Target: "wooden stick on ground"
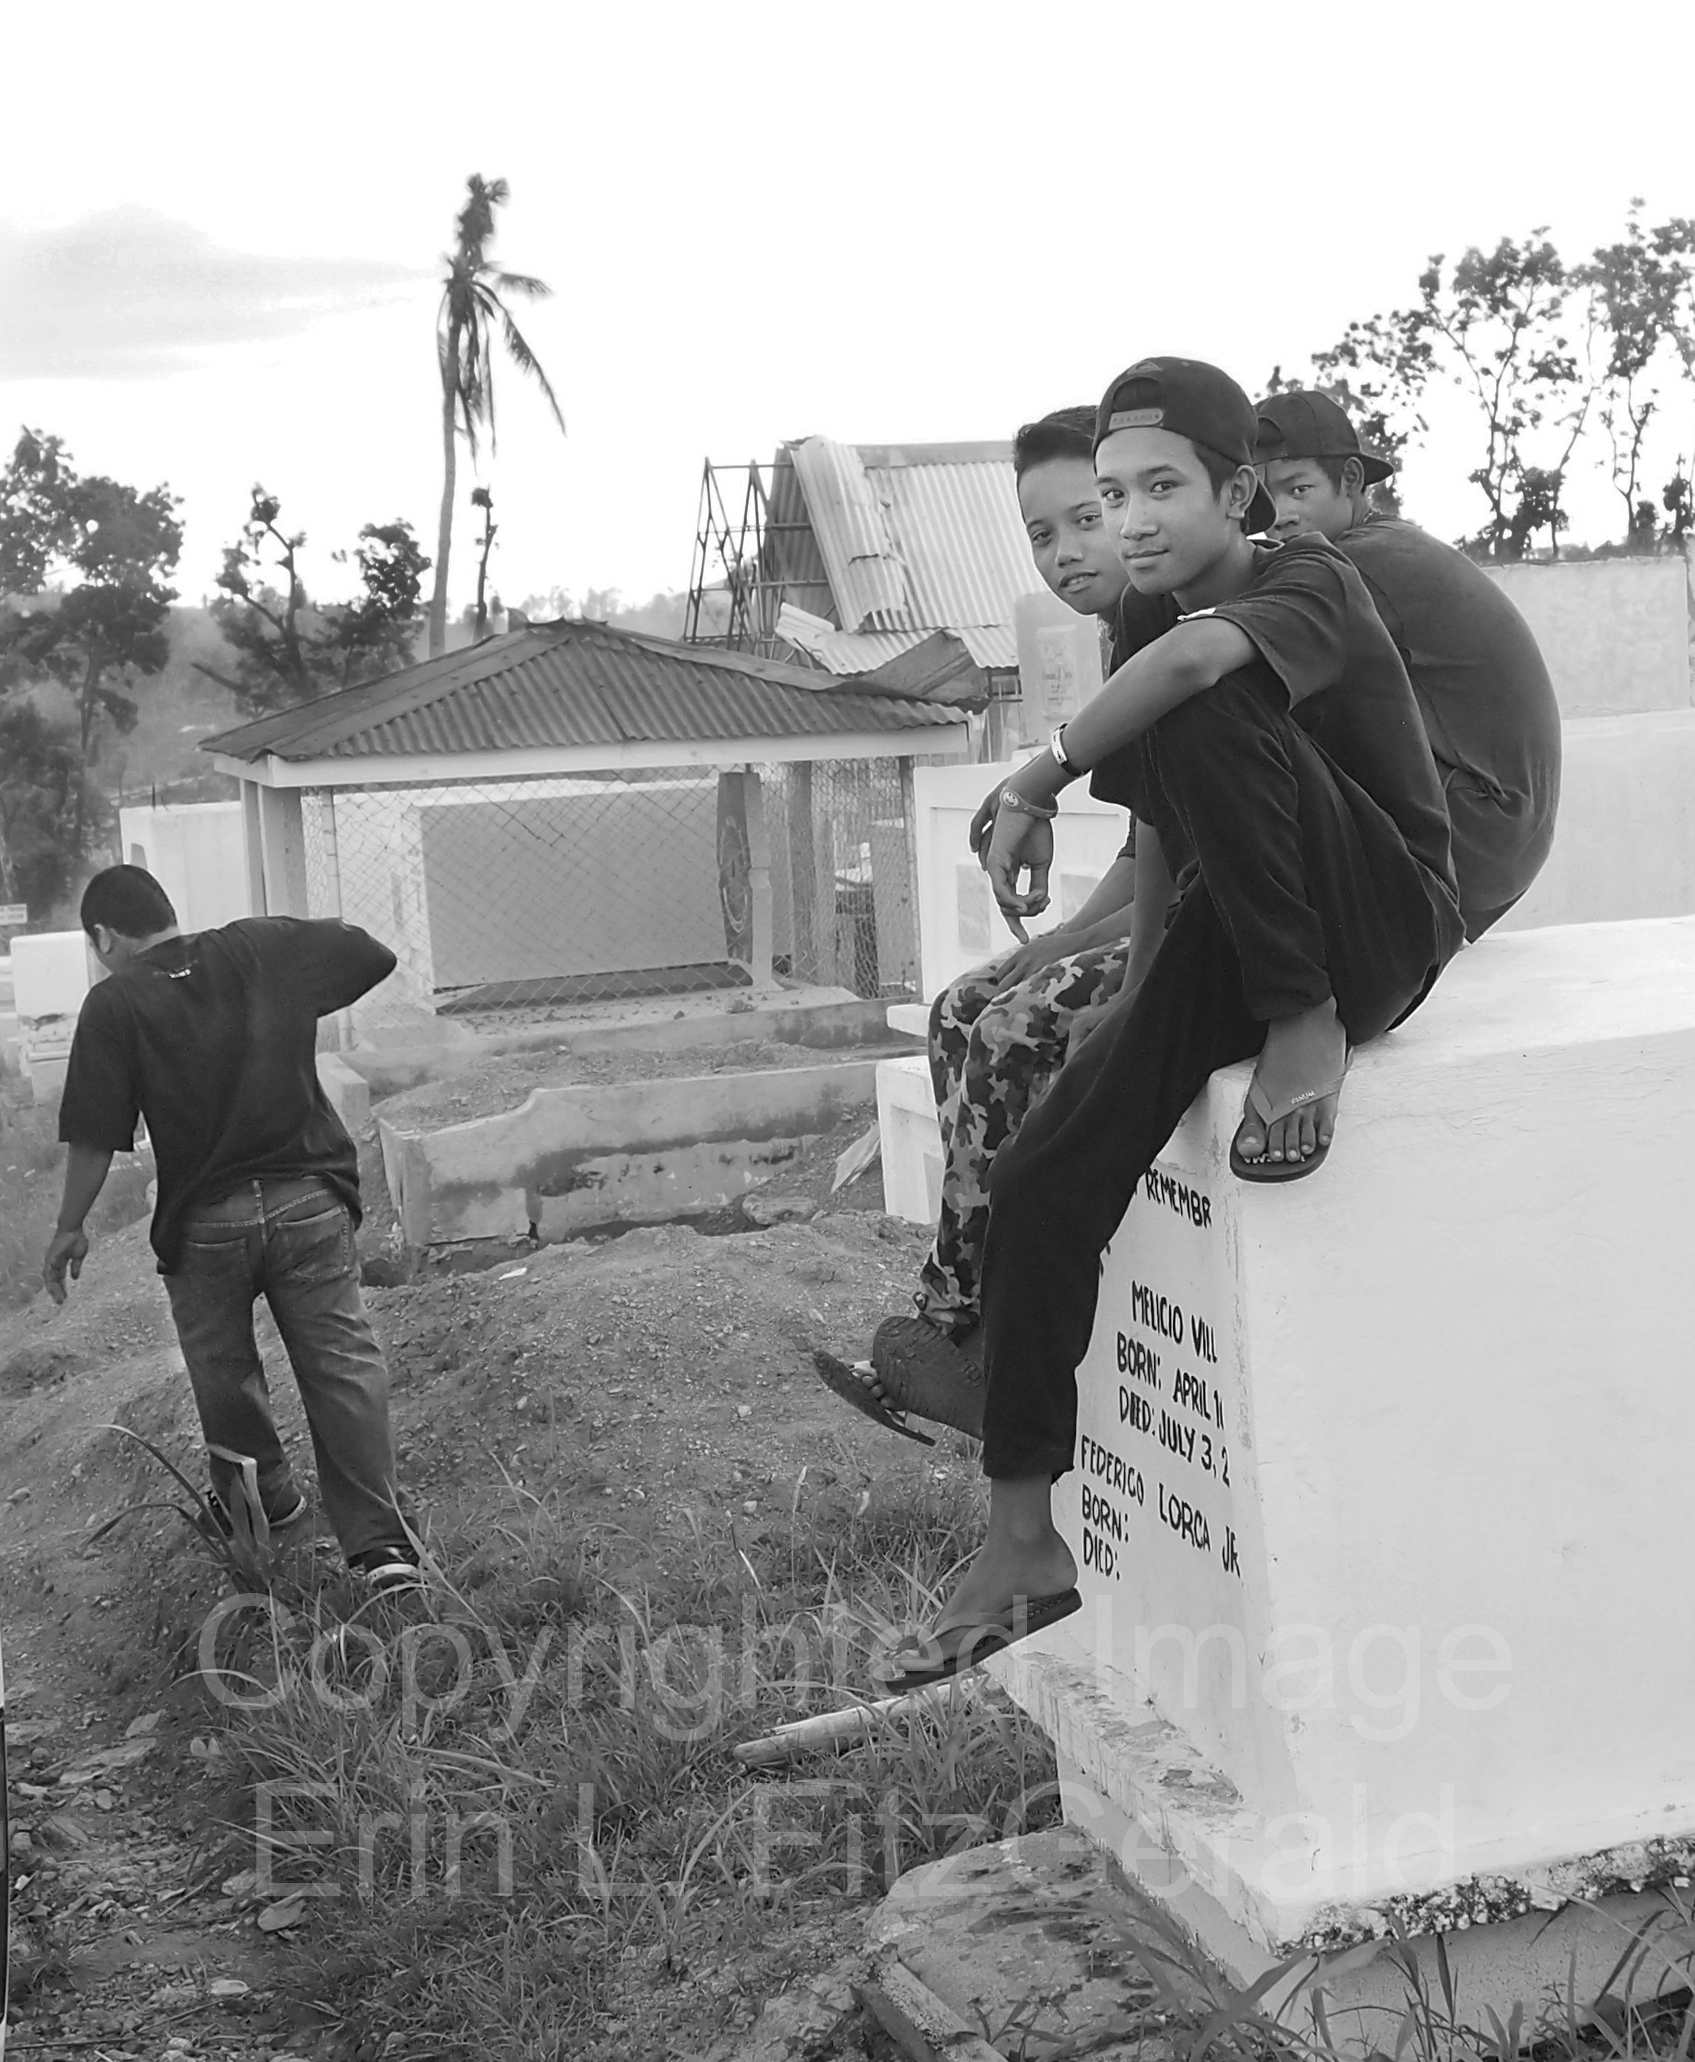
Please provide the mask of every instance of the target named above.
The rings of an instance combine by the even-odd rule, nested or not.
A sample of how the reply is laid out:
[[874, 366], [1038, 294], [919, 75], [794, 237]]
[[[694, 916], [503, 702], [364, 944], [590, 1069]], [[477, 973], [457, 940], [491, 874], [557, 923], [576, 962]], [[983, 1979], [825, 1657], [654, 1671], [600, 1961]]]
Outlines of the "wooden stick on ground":
[[805, 1754], [851, 1743], [871, 1733], [881, 1721], [938, 1704], [945, 1692], [956, 1686], [962, 1698], [974, 1698], [976, 1686], [968, 1679], [954, 1678], [908, 1693], [821, 1714], [781, 1726], [767, 1735], [735, 1745], [730, 1752], [746, 1766], [765, 1766], [799, 1758]]

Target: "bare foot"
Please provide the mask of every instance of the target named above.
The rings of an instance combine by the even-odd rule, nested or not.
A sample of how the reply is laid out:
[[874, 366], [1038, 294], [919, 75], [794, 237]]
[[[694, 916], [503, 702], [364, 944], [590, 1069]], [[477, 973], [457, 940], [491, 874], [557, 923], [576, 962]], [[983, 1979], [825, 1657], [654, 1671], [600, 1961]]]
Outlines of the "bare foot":
[[[1299, 1095], [1338, 1081], [1347, 1058], [1347, 1037], [1337, 1017], [1333, 998], [1312, 1009], [1271, 1024], [1254, 1074], [1263, 1095], [1274, 1109]], [[1236, 1135], [1236, 1150], [1247, 1161], [1293, 1162], [1306, 1160], [1332, 1140], [1339, 1098], [1334, 1091], [1305, 1103], [1267, 1128], [1249, 1105]]]
[[991, 1484], [990, 1525], [983, 1545], [933, 1623], [932, 1637], [954, 1628], [1006, 1619], [1021, 1600], [1049, 1596], [1076, 1586], [1076, 1562], [1051, 1518], [1051, 1485], [1045, 1476], [1027, 1481], [997, 1480]]

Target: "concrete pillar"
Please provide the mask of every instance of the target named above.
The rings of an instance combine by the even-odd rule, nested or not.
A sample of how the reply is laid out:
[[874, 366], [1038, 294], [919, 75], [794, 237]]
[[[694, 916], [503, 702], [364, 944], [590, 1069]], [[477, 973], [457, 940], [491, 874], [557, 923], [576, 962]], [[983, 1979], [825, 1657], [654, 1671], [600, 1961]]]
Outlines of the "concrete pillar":
[[264, 906], [270, 915], [308, 916], [309, 912], [301, 799], [300, 790], [257, 787], [260, 842], [264, 881]]
[[267, 915], [261, 823], [261, 788], [257, 782], [243, 779], [240, 784], [244, 856], [247, 876], [249, 908], [255, 916]]

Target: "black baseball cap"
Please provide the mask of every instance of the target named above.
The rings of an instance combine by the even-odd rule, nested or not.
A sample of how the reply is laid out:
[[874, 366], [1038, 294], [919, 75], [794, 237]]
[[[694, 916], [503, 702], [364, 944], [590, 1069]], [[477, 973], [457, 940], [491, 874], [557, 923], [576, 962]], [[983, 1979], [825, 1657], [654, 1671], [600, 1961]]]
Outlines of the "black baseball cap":
[[[1096, 412], [1095, 448], [1109, 435], [1121, 429], [1151, 427], [1164, 429], [1205, 447], [1234, 464], [1254, 466], [1259, 420], [1244, 390], [1223, 371], [1207, 363], [1176, 357], [1153, 357], [1136, 362], [1117, 377], [1108, 388]], [[1275, 503], [1261, 484], [1250, 506], [1243, 526], [1250, 535], [1268, 531], [1275, 520]]]
[[1306, 458], [1359, 458], [1365, 485], [1389, 478], [1395, 470], [1392, 461], [1360, 445], [1356, 429], [1344, 409], [1322, 391], [1288, 390], [1271, 395], [1257, 405], [1259, 430], [1255, 462], [1264, 464], [1280, 460]]

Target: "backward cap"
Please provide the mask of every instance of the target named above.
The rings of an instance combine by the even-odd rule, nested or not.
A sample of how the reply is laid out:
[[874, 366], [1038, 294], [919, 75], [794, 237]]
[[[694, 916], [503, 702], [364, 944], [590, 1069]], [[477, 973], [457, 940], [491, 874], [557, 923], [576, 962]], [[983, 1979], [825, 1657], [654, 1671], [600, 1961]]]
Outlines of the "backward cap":
[[[1160, 355], [1134, 362], [1109, 385], [1096, 414], [1095, 447], [1116, 431], [1137, 428], [1160, 428], [1203, 446], [1234, 464], [1253, 466], [1259, 433], [1258, 416], [1245, 391], [1222, 370], [1206, 362]], [[1262, 486], [1257, 490], [1244, 524], [1250, 535], [1268, 530], [1275, 518], [1275, 506]]]
[[1395, 468], [1390, 460], [1362, 445], [1350, 416], [1335, 400], [1320, 391], [1291, 389], [1268, 396], [1258, 404], [1257, 464], [1304, 458], [1359, 458], [1365, 484], [1374, 484], [1391, 476]]

